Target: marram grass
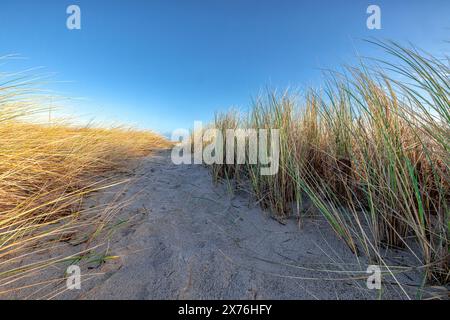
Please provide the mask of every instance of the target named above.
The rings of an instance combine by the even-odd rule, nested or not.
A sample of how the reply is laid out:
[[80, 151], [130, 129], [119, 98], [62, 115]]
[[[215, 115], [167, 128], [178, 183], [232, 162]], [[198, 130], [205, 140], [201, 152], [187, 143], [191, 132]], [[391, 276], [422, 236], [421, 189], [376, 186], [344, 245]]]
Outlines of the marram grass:
[[[47, 110], [40, 102], [32, 83], [17, 77], [0, 74], [0, 293], [14, 286], [15, 281], [57, 263], [66, 261], [69, 257], [62, 256], [58, 258], [36, 262], [23, 266], [16, 263], [31, 253], [42, 251], [47, 247], [55, 247], [76, 233], [93, 232], [79, 237], [95, 237], [112, 219], [111, 215], [124, 205], [118, 201], [104, 206], [86, 208], [82, 203], [88, 195], [94, 192], [127, 182], [125, 178], [112, 174], [118, 170], [124, 170], [130, 160], [149, 154], [151, 149], [168, 146], [167, 141], [154, 133], [118, 127], [114, 128], [77, 127], [54, 121], [50, 124], [30, 123], [26, 121]], [[79, 255], [90, 253], [89, 238], [87, 240]]]
[[450, 126], [450, 70], [448, 58], [440, 59], [394, 43], [375, 42], [391, 56], [390, 62], [379, 62], [374, 66], [348, 67], [344, 73], [330, 73], [323, 88], [309, 90], [301, 97], [291, 93], [270, 93], [265, 97], [256, 99], [250, 112], [242, 116], [234, 111], [216, 117], [215, 127], [223, 130], [231, 128], [249, 128], [280, 129], [280, 171], [274, 176], [260, 176], [258, 165], [213, 165], [211, 169], [215, 180], [221, 178], [238, 180], [244, 178], [250, 181], [250, 190], [261, 204], [282, 219], [290, 215], [304, 216], [303, 202], [306, 198], [321, 212], [338, 235], [355, 254], [366, 254], [374, 263], [383, 264], [382, 248], [401, 247], [411, 252], [431, 283], [449, 283], [449, 272]]

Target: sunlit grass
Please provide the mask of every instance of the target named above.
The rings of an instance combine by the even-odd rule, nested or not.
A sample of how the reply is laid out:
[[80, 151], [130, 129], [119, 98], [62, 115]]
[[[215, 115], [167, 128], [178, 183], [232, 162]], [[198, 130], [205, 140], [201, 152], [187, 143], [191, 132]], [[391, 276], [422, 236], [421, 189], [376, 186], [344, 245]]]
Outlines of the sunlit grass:
[[402, 47], [394, 43], [375, 42], [393, 57], [389, 62], [377, 61], [376, 65], [345, 68], [345, 72], [329, 74], [323, 88], [308, 90], [302, 97], [288, 92], [280, 94], [275, 92], [255, 100], [251, 112], [243, 116], [233, 111], [216, 118], [215, 127], [224, 130], [230, 128], [249, 128], [280, 129], [280, 171], [275, 176], [260, 176], [259, 165], [213, 165], [212, 170], [214, 180], [247, 177], [257, 201], [281, 218], [294, 214], [301, 218], [304, 214], [302, 202], [307, 197], [327, 220], [340, 238], [344, 240], [354, 254], [364, 254], [376, 264], [383, 264], [383, 248], [401, 247], [411, 252], [431, 283], [447, 283], [449, 279], [449, 263], [450, 133], [450, 70], [448, 58], [438, 59], [413, 49]]
[[114, 175], [115, 172], [124, 171], [131, 160], [147, 155], [154, 149], [168, 146], [166, 140], [154, 133], [124, 128], [79, 127], [57, 121], [50, 123], [30, 123], [30, 120], [48, 109], [41, 104], [42, 96], [38, 98], [39, 92], [33, 88], [33, 83], [20, 76], [0, 74], [0, 292], [16, 280], [32, 272], [66, 260], [65, 256], [43, 261], [36, 261], [26, 267], [16, 263], [23, 258], [48, 247], [54, 247], [78, 233], [75, 237], [86, 238], [82, 250], [88, 252], [90, 237], [94, 237], [111, 221], [111, 217], [124, 203], [113, 202], [103, 206], [86, 208], [83, 204], [87, 196], [94, 192], [127, 182], [126, 178]]

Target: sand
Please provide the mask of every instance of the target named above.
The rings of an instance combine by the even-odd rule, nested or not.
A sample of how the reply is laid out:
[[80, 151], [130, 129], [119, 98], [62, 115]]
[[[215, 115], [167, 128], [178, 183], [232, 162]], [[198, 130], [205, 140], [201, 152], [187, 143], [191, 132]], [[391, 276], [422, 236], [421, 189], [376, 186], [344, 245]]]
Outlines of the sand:
[[[317, 212], [310, 210], [310, 216], [299, 223], [294, 217], [283, 224], [270, 217], [270, 213], [262, 211], [250, 196], [242, 192], [231, 194], [224, 185], [213, 185], [208, 169], [200, 165], [172, 165], [169, 151], [159, 151], [143, 160], [132, 175], [138, 179], [123, 192], [123, 198], [135, 197], [133, 202], [114, 216], [114, 220], [120, 225], [105, 244], [109, 254], [118, 257], [101, 263], [90, 263], [82, 266], [82, 284], [80, 290], [65, 290], [65, 281], [5, 294], [0, 298], [100, 299], [371, 299], [380, 297], [378, 290], [369, 290], [366, 285], [366, 270], [368, 263], [363, 257], [357, 258], [335, 234]], [[383, 299], [401, 299], [414, 298], [414, 291], [420, 280], [415, 273], [397, 276], [405, 285], [403, 290], [391, 279], [383, 278]], [[41, 281], [62, 275], [63, 267], [49, 269], [36, 275]], [[109, 191], [94, 196], [90, 203], [110, 202], [113, 192]], [[49, 253], [53, 257], [60, 249], [65, 253], [81, 249], [76, 246], [65, 244]]]

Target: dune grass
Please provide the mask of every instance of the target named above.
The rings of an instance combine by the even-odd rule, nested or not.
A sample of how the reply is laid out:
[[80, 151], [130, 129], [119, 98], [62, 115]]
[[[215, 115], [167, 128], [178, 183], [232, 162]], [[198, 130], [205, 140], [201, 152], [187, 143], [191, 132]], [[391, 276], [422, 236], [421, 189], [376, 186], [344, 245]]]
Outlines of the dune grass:
[[[47, 267], [59, 261], [64, 261], [65, 257], [47, 261], [37, 261], [25, 267], [16, 262], [29, 254], [63, 242], [78, 232], [92, 232], [81, 236], [89, 238], [96, 236], [102, 228], [111, 221], [111, 213], [121, 204], [112, 202], [106, 207], [96, 207], [86, 208], [83, 201], [93, 192], [128, 182], [126, 178], [113, 174], [126, 170], [130, 160], [149, 154], [152, 149], [168, 146], [168, 141], [154, 133], [124, 128], [77, 127], [63, 122], [54, 121], [50, 124], [26, 121], [48, 109], [40, 104], [39, 93], [33, 88], [33, 84], [22, 76], [1, 74], [0, 79], [0, 292], [26, 273]], [[85, 253], [89, 251], [85, 245]]]
[[356, 255], [366, 254], [374, 264], [383, 264], [384, 248], [399, 247], [411, 251], [430, 283], [449, 283], [449, 272], [450, 126], [450, 70], [448, 58], [438, 59], [412, 48], [406, 48], [392, 42], [373, 42], [394, 58], [386, 62], [364, 63], [357, 67], [347, 67], [344, 72], [329, 72], [322, 88], [309, 90], [303, 94], [269, 92], [267, 96], [255, 100], [249, 113], [242, 115], [234, 111], [217, 116], [214, 125], [217, 129], [249, 128], [280, 129], [280, 170], [275, 176], [260, 176], [259, 165], [228, 165], [214, 164], [211, 168], [214, 180], [224, 179], [238, 181], [244, 179], [250, 182], [250, 189], [259, 203], [282, 219], [292, 215], [305, 216], [303, 202], [306, 198], [321, 212], [338, 235]]

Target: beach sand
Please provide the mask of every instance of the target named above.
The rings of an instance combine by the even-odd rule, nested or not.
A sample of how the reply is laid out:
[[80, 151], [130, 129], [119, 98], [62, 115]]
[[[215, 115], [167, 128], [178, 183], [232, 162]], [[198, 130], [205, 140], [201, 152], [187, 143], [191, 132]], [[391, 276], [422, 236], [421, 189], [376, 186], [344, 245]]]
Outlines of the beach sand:
[[[112, 219], [118, 226], [107, 240], [97, 250], [107, 250], [108, 255], [115, 257], [105, 261], [82, 264], [82, 284], [80, 290], [65, 290], [65, 281], [61, 280], [23, 290], [6, 293], [0, 297], [10, 299], [24, 298], [33, 299], [43, 298], [60, 299], [373, 299], [379, 297], [379, 290], [369, 290], [366, 285], [368, 262], [362, 257], [357, 258], [335, 234], [317, 211], [311, 210], [300, 224], [295, 217], [281, 223], [262, 210], [251, 197], [243, 192], [229, 193], [225, 185], [213, 185], [208, 169], [200, 165], [174, 165], [170, 159], [170, 151], [162, 150], [142, 160], [132, 175], [137, 180], [123, 189], [112, 190], [94, 195], [86, 205], [108, 203], [119, 191], [124, 199], [132, 197], [130, 205], [117, 211]], [[415, 286], [421, 279], [413, 273], [397, 276], [402, 282], [412, 284], [402, 289], [395, 283], [395, 279], [383, 279], [383, 293], [381, 297], [387, 299], [406, 299], [406, 291], [413, 299]], [[68, 263], [62, 266], [49, 268], [19, 282], [23, 284], [61, 277]], [[57, 248], [41, 253], [39, 259], [79, 250], [81, 245], [61, 243]]]

